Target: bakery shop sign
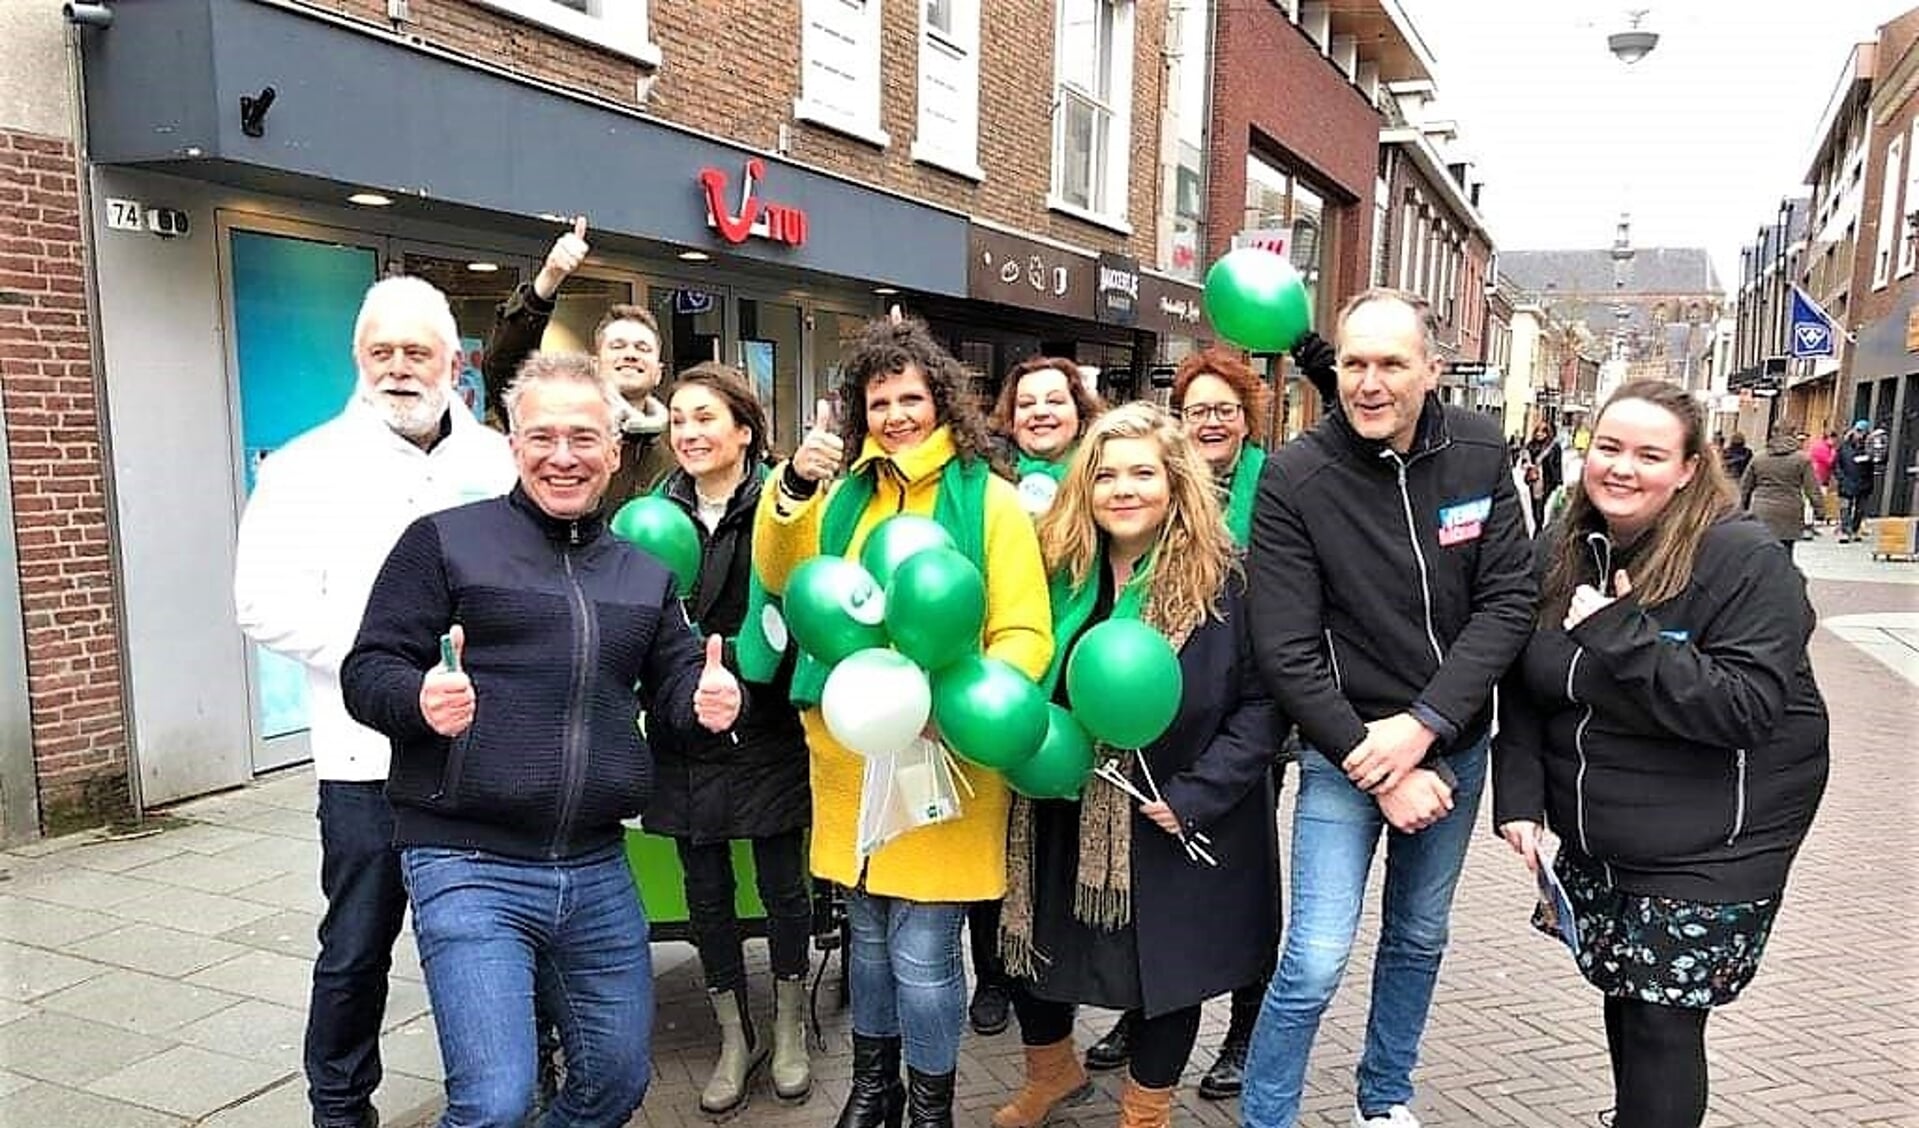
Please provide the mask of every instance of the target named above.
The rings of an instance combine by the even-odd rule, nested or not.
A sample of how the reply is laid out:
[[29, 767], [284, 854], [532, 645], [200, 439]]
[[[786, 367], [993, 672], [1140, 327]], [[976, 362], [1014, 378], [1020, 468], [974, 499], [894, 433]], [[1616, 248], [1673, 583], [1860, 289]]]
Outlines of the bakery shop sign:
[[1095, 261], [1092, 257], [989, 228], [972, 226], [968, 238], [968, 298], [1091, 320], [1094, 315]]

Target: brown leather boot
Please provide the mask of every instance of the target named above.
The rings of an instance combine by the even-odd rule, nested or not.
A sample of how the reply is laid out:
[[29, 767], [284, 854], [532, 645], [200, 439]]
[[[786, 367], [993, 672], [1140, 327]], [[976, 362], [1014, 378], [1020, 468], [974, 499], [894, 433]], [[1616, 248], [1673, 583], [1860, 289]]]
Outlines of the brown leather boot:
[[1080, 1104], [1091, 1096], [1092, 1088], [1088, 1075], [1080, 1062], [1071, 1036], [1051, 1044], [1025, 1047], [1026, 1077], [1024, 1084], [1009, 1104], [997, 1110], [992, 1119], [995, 1128], [1038, 1128], [1057, 1107]]
[[1123, 1088], [1120, 1101], [1119, 1128], [1167, 1128], [1170, 1122], [1170, 1111], [1175, 1092], [1173, 1087], [1157, 1089], [1142, 1086], [1129, 1077]]

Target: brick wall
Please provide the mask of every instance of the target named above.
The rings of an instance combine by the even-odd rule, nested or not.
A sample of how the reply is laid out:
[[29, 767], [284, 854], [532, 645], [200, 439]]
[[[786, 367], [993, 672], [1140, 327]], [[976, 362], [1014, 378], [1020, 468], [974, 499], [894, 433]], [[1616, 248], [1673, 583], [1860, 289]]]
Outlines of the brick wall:
[[[1910, 301], [1915, 275], [1897, 278], [1899, 249], [1896, 232], [1892, 245], [1888, 284], [1874, 290], [1874, 268], [1879, 238], [1879, 224], [1889, 143], [1895, 138], [1904, 138], [1903, 147], [1911, 149], [1911, 126], [1919, 105], [1909, 90], [1899, 91], [1897, 85], [1914, 67], [1913, 53], [1919, 49], [1919, 9], [1883, 25], [1878, 41], [1875, 87], [1872, 96], [1872, 122], [1868, 142], [1860, 220], [1853, 267], [1849, 321], [1856, 326], [1864, 326], [1903, 309]], [[1899, 224], [1904, 214], [1919, 206], [1919, 201], [1903, 200], [1894, 211], [1893, 224]], [[1894, 191], [1903, 194], [1905, 176], [1897, 174]], [[1903, 158], [1908, 167], [1919, 155], [1908, 152]], [[1905, 97], [1897, 99], [1888, 96], [1888, 85]]]
[[1340, 301], [1366, 286], [1370, 273], [1372, 206], [1377, 165], [1379, 114], [1311, 41], [1277, 7], [1267, 4], [1222, 4], [1217, 7], [1216, 50], [1207, 204], [1209, 260], [1224, 254], [1239, 227], [1245, 199], [1245, 162], [1256, 133], [1268, 159], [1282, 158], [1319, 190], [1334, 195], [1328, 202], [1337, 227], [1331, 283], [1322, 287], [1319, 312], [1324, 332]]
[[[981, 32], [980, 164], [988, 175], [979, 183], [910, 159], [917, 114], [919, 9], [915, 3], [887, 2], [882, 13], [882, 126], [891, 140], [885, 149], [792, 117], [800, 87], [800, 0], [650, 0], [651, 36], [665, 57], [644, 106], [646, 114], [759, 149], [775, 151], [782, 123], [790, 125], [790, 158], [867, 184], [1073, 244], [1153, 260], [1165, 0], [1138, 0], [1135, 13], [1134, 106], [1128, 195], [1132, 237], [1048, 210], [1055, 0], [999, 0], [983, 5]], [[649, 69], [464, 0], [410, 0], [412, 22], [404, 30], [428, 43], [629, 106], [637, 106], [637, 88]], [[316, 6], [389, 28], [384, 0], [311, 0]]]
[[95, 397], [80, 242], [75, 154], [69, 142], [0, 129], [0, 270], [0, 392], [9, 447], [22, 596], [33, 743], [43, 824], [47, 830], [123, 815], [130, 809], [126, 728], [122, 702], [113, 570], [109, 550], [100, 417]]

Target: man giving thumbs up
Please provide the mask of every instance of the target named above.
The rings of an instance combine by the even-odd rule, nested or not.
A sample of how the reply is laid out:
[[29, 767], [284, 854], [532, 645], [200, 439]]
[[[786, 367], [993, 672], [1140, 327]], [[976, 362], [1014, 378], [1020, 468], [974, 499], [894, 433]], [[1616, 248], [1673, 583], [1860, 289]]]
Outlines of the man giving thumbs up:
[[535, 353], [508, 394], [516, 425], [510, 441], [520, 480], [510, 495], [421, 518], [402, 534], [373, 585], [359, 633], [340, 673], [346, 706], [353, 718], [390, 738], [393, 752], [387, 795], [441, 1043], [450, 1123], [518, 1124], [532, 1101], [535, 1082], [534, 971], [556, 976], [557, 1020], [570, 1067], [548, 1117], [579, 1125], [624, 1125], [648, 1087], [652, 999], [646, 923], [625, 858], [621, 820], [641, 812], [652, 788], [655, 759], [636, 721], [644, 710], [651, 733], [681, 741], [730, 728], [742, 712], [742, 687], [720, 663], [720, 639], [700, 644], [665, 567], [606, 531], [601, 503], [618, 456], [613, 434], [617, 396], [588, 357]]

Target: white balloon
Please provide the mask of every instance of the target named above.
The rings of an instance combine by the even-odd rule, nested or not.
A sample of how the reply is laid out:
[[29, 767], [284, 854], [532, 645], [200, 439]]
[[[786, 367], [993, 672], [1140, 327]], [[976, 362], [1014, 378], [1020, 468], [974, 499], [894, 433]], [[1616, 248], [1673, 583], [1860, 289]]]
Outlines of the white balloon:
[[821, 712], [829, 732], [840, 744], [864, 756], [894, 755], [908, 746], [924, 729], [931, 714], [931, 688], [926, 674], [910, 659], [888, 648], [867, 648], [847, 656], [832, 668], [821, 693]]

